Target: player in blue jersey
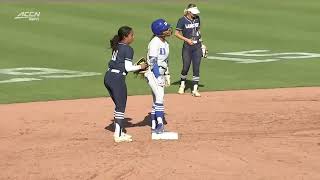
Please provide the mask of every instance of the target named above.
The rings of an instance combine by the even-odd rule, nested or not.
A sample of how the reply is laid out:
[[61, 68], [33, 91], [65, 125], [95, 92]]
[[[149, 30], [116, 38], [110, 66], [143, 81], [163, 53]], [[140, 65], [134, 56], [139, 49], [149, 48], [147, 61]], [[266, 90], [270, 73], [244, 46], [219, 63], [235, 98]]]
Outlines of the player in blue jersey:
[[183, 67], [181, 73], [181, 82], [178, 93], [183, 94], [185, 90], [185, 82], [187, 78], [187, 74], [189, 70], [191, 63], [193, 64], [193, 76], [192, 80], [193, 84], [192, 95], [196, 97], [201, 97], [198, 89], [198, 85], [200, 78], [200, 65], [202, 54], [203, 56], [202, 49], [202, 41], [200, 31], [200, 18], [198, 15], [200, 12], [195, 4], [189, 4], [185, 10], [184, 16], [179, 19], [176, 27], [175, 36], [180, 39], [184, 41], [182, 52]]
[[127, 97], [127, 88], [125, 78], [128, 72], [142, 70], [147, 68], [147, 64], [133, 65], [132, 61], [134, 53], [133, 49], [129, 46], [134, 40], [134, 34], [132, 28], [125, 26], [119, 28], [117, 35], [114, 36], [112, 40], [110, 40], [110, 44], [112, 51], [112, 56], [108, 66], [109, 66], [108, 70], [105, 75], [104, 79], [104, 83], [115, 105], [114, 118], [115, 125], [114, 138], [114, 142], [128, 142], [132, 141], [132, 136], [127, 134], [123, 132], [124, 124], [124, 115], [126, 107]]

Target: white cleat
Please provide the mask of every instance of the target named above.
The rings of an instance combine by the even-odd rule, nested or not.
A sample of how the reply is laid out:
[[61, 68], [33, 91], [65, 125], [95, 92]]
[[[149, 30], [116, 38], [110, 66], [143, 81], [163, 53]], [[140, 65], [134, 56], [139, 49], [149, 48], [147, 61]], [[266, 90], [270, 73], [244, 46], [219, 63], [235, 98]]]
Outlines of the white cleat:
[[192, 96], [197, 97], [201, 97], [201, 96], [198, 90], [194, 90], [193, 92], [192, 90]]
[[131, 139], [132, 137], [133, 136], [122, 132], [121, 134], [124, 136], [125, 136]]
[[178, 92], [178, 94], [184, 94], [185, 88], [185, 86], [180, 86]]
[[132, 136], [124, 133], [122, 133], [121, 136], [114, 136], [114, 140], [116, 143], [125, 142], [132, 142]]

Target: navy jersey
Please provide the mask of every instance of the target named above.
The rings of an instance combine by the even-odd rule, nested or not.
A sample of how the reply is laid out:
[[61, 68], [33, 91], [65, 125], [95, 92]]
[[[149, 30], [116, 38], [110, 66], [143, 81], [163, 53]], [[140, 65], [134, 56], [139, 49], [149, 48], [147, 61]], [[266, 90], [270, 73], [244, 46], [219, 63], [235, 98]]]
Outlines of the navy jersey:
[[191, 39], [195, 41], [199, 41], [200, 38], [201, 40], [200, 27], [200, 18], [199, 16], [196, 18], [192, 20], [189, 19], [185, 16], [183, 16], [183, 17], [179, 19], [177, 23], [176, 30], [181, 31], [182, 31], [183, 36], [189, 39]]
[[112, 69], [116, 69], [122, 71], [120, 72], [125, 72], [127, 73], [125, 69], [125, 61], [132, 61], [134, 53], [133, 48], [128, 45], [123, 43], [119, 43], [118, 46], [118, 50], [114, 51], [113, 52], [112, 57], [109, 63], [109, 68]]

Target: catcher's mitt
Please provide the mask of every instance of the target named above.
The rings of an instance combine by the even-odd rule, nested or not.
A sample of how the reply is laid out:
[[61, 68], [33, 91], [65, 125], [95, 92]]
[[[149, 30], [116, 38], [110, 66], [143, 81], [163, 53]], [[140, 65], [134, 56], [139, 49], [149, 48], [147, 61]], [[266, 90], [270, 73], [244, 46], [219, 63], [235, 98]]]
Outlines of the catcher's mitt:
[[[136, 76], [141, 75], [141, 78], [145, 77], [144, 76], [145, 71], [146, 73], [147, 67], [146, 69], [142, 69], [134, 72], [135, 76], [138, 77]], [[144, 63], [147, 64], [147, 62], [146, 58], [143, 57], [139, 59], [134, 65], [140, 65]]]

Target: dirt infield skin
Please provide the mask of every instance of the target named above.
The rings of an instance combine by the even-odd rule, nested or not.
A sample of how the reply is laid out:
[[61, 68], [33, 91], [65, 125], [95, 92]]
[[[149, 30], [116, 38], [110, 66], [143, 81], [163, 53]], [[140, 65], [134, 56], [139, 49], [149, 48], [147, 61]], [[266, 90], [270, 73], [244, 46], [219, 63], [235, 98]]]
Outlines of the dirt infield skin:
[[111, 122], [113, 111], [113, 105], [110, 98], [104, 98], [0, 105], [0, 179], [28, 179], [33, 180], [44, 179], [83, 180], [100, 179], [106, 180], [115, 179], [180, 179], [255, 180], [320, 180], [320, 88], [294, 88], [288, 89], [229, 91], [202, 93], [202, 98], [194, 98], [189, 94], [180, 96], [172, 94], [166, 96], [166, 129], [180, 132], [180, 139], [176, 141], [152, 141], [146, 115], [150, 107], [151, 96], [135, 96], [129, 97], [126, 115], [128, 117], [127, 130], [133, 136], [134, 142], [117, 144], [112, 141]]

